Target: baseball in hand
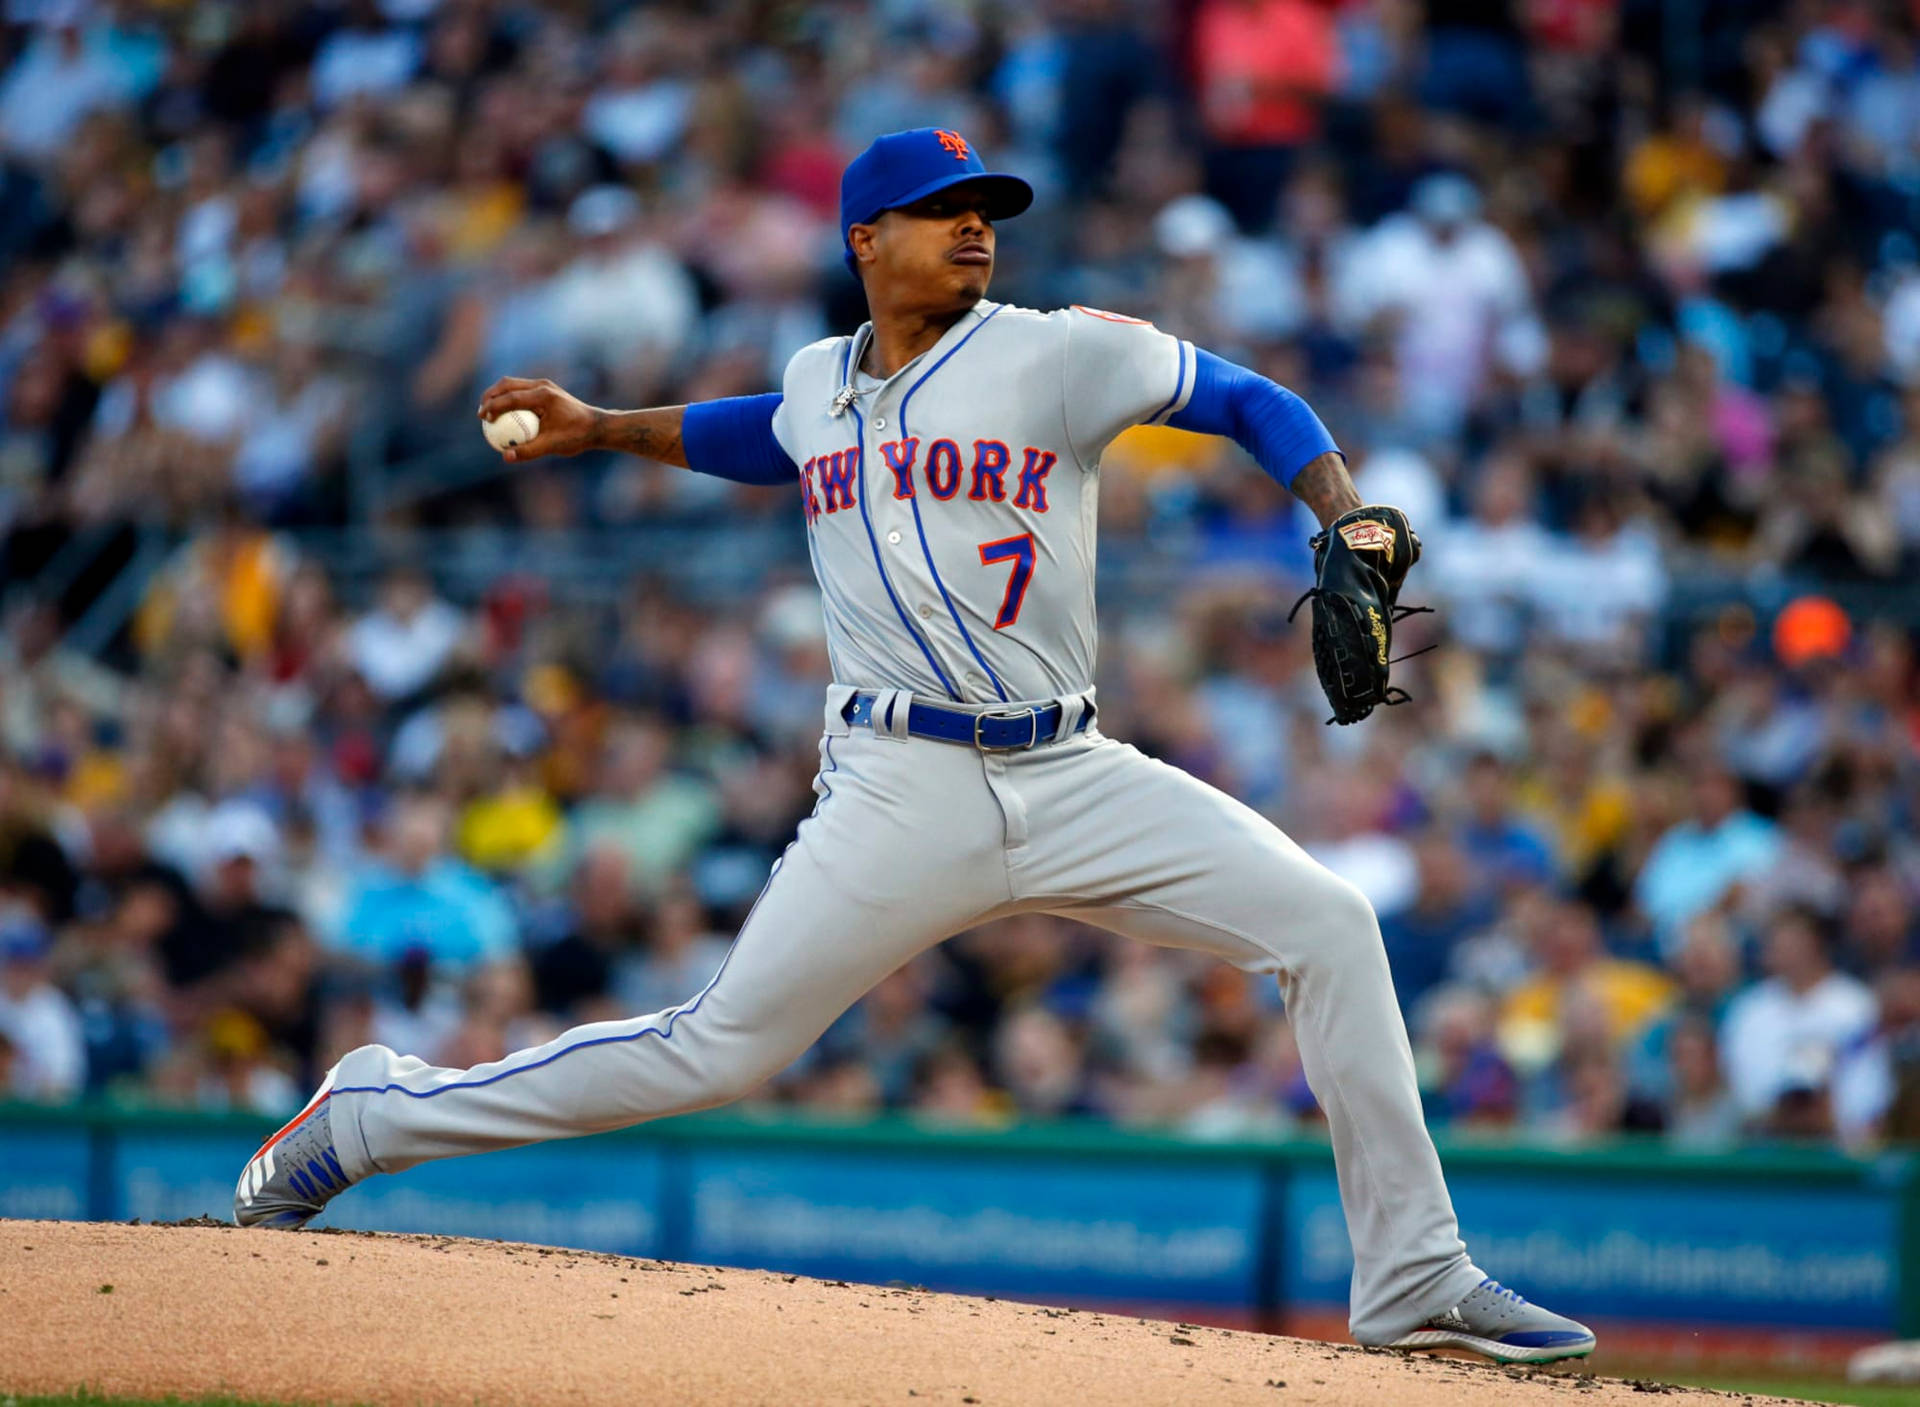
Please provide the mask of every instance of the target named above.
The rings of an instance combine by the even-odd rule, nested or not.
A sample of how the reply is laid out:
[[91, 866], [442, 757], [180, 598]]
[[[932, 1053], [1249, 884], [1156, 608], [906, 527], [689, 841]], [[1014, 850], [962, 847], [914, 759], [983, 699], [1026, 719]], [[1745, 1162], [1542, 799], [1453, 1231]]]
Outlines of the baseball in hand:
[[527, 409], [508, 410], [493, 419], [482, 421], [483, 432], [487, 442], [499, 452], [526, 444], [540, 433], [539, 417]]

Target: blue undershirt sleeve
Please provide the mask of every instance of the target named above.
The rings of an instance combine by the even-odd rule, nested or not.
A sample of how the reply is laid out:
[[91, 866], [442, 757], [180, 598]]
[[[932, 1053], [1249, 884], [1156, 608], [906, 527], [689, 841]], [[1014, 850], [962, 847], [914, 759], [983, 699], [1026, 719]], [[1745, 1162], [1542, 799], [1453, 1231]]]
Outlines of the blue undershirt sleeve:
[[1267, 378], [1209, 352], [1195, 348], [1195, 386], [1187, 403], [1165, 422], [1180, 429], [1228, 437], [1240, 445], [1269, 475], [1287, 487], [1304, 466], [1323, 454], [1339, 448], [1313, 410], [1300, 397]]
[[681, 426], [682, 446], [690, 469], [749, 485], [774, 486], [793, 481], [798, 470], [775, 437], [772, 418], [784, 399], [778, 392], [759, 395], [725, 398], [687, 405]]

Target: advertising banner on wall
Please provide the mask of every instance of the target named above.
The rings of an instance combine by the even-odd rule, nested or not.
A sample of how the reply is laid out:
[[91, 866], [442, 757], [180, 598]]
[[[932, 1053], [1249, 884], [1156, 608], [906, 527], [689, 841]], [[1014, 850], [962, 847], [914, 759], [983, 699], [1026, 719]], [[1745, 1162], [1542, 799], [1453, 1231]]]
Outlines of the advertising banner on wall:
[[[1455, 1171], [1449, 1179], [1463, 1236], [1479, 1264], [1545, 1302], [1576, 1305], [1593, 1318], [1688, 1324], [1770, 1325], [1892, 1330], [1898, 1290], [1897, 1198], [1885, 1192], [1824, 1187], [1814, 1194], [1789, 1182], [1776, 1186], [1754, 1181], [1719, 1186], [1693, 1179], [1472, 1171]], [[1331, 1169], [1297, 1168], [1287, 1180], [1281, 1254], [1283, 1298], [1290, 1308], [1344, 1308], [1353, 1263]]]
[[[662, 1157], [658, 1148], [629, 1142], [580, 1144], [554, 1144], [426, 1165], [400, 1178], [377, 1178], [357, 1187], [319, 1222], [365, 1230], [416, 1232], [523, 1241], [646, 1256], [659, 1254]], [[255, 1149], [257, 1139], [231, 1133], [134, 1129], [115, 1139], [108, 1218], [166, 1221], [202, 1216], [225, 1220], [231, 1216], [235, 1177]]]
[[627, 1142], [599, 1142], [585, 1145], [551, 1144], [425, 1165], [396, 1178], [376, 1178], [353, 1189], [331, 1222], [368, 1230], [417, 1232], [508, 1240], [652, 1257], [661, 1255], [662, 1158], [659, 1148]]
[[934, 1288], [1094, 1301], [1246, 1306], [1256, 1299], [1262, 1178], [1258, 1165], [1134, 1164], [1023, 1156], [1016, 1160], [956, 1159], [896, 1153], [695, 1149], [689, 1156], [690, 1232], [685, 1254], [694, 1261], [760, 1266], [822, 1277], [883, 1282], [902, 1278]]
[[[355, 1186], [330, 1208], [320, 1225], [503, 1239], [881, 1284], [892, 1282], [1085, 1306], [1149, 1306], [1168, 1314], [1337, 1335], [1343, 1327], [1352, 1256], [1327, 1149], [1309, 1143], [1201, 1148], [1112, 1131], [1034, 1130], [950, 1137], [907, 1127], [844, 1129], [761, 1122], [615, 1134], [436, 1163]], [[1449, 1158], [1449, 1178], [1465, 1239], [1481, 1266], [1529, 1294], [1645, 1340], [1651, 1355], [1705, 1353], [1715, 1342], [1800, 1358], [1920, 1326], [1919, 1266], [1903, 1264], [1902, 1250], [1920, 1230], [1920, 1169], [1894, 1158], [1871, 1164], [1785, 1153], [1675, 1160], [1641, 1148], [1565, 1155], [1485, 1148]], [[104, 1113], [88, 1117], [18, 1109], [0, 1112], [0, 1217], [167, 1220], [230, 1216], [234, 1180], [263, 1133], [254, 1120]]]
[[89, 1200], [92, 1160], [89, 1133], [83, 1128], [53, 1128], [25, 1134], [16, 1129], [0, 1129], [0, 1218], [70, 1220], [94, 1215]]

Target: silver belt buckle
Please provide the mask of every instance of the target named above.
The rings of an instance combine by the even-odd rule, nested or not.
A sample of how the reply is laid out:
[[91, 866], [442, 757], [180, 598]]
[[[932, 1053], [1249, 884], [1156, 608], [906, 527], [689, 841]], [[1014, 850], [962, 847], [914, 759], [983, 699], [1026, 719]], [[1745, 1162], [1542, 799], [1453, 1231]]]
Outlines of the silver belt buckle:
[[[1037, 744], [1039, 736], [1039, 709], [1030, 708], [1022, 710], [1007, 710], [984, 713], [975, 716], [974, 743], [977, 749], [984, 751], [997, 751], [1030, 749]], [[1012, 721], [1024, 717], [1028, 720], [1031, 730], [1029, 739], [1023, 742], [999, 744], [987, 744], [982, 737], [982, 727], [987, 720]]]

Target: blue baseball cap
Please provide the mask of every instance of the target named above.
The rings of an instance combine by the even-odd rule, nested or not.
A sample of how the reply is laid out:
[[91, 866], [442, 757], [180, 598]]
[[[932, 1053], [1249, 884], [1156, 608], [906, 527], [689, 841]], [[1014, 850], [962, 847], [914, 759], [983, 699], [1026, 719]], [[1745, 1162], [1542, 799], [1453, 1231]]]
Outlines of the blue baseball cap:
[[39, 919], [27, 913], [14, 913], [0, 919], [0, 963], [28, 963], [45, 956], [52, 946], [52, 935]]
[[1033, 201], [1033, 189], [1022, 177], [988, 171], [970, 143], [955, 131], [927, 128], [882, 135], [848, 165], [841, 181], [840, 212], [845, 261], [850, 271], [856, 268], [847, 234], [854, 224], [870, 223], [885, 211], [906, 206], [946, 188], [967, 182], [978, 182], [983, 192], [983, 212], [992, 220], [1008, 219], [1025, 211]]

